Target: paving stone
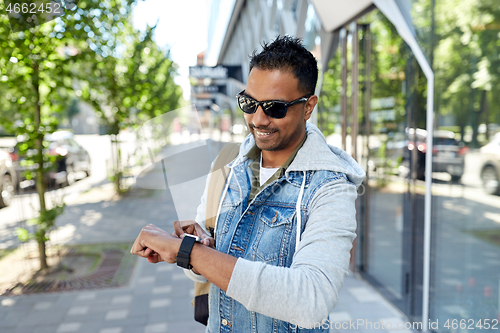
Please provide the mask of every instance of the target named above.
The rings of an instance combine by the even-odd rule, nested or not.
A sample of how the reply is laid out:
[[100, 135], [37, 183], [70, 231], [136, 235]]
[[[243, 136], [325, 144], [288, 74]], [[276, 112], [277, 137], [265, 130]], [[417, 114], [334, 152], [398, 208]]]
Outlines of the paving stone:
[[98, 332], [101, 333], [121, 333], [123, 332], [123, 328], [121, 327], [114, 327], [112, 328], [108, 328], [102, 329]]
[[355, 287], [353, 288], [348, 288], [348, 292], [359, 302], [376, 302], [381, 300], [383, 298], [378, 293], [367, 287]]
[[129, 316], [124, 319], [121, 319], [117, 321], [104, 321], [101, 326], [103, 328], [115, 327], [119, 326], [125, 328], [133, 326], [139, 326], [143, 327], [148, 324], [148, 320], [147, 315], [142, 315], [144, 316]]
[[123, 330], [122, 333], [143, 333], [144, 331], [144, 325], [137, 325], [135, 326], [123, 326]]
[[133, 296], [131, 295], [124, 295], [122, 296], [115, 296], [112, 301], [111, 303], [114, 304], [127, 304], [131, 303]]
[[134, 298], [134, 302], [128, 307], [129, 313], [129, 317], [133, 317], [146, 315], [151, 311], [147, 305], [150, 301], [148, 300], [144, 302], [138, 302], [136, 303]]
[[61, 310], [57, 310], [51, 309], [52, 310], [38, 311], [33, 311], [24, 315], [24, 317], [18, 322], [18, 326], [21, 327], [33, 325], [41, 325], [56, 324], [62, 322], [65, 316], [65, 312]]
[[57, 328], [59, 327], [59, 324], [53, 324], [51, 325], [38, 325], [31, 327], [23, 327], [23, 330], [26, 329], [26, 332], [39, 333], [53, 333], [57, 332]]
[[74, 322], [70, 323], [66, 323], [60, 324], [57, 330], [57, 333], [72, 332], [77, 332], [80, 328], [82, 324], [79, 322]]
[[77, 296], [76, 300], [79, 301], [87, 301], [96, 299], [96, 293], [94, 292], [86, 292]]
[[[19, 333], [19, 331], [17, 329], [13, 328], [1, 328], [1, 327], [0, 325], [1, 331], [3, 333]], [[50, 333], [51, 333], [55, 332], [53, 331], [51, 332]], [[38, 333], [37, 331], [36, 333]], [[44, 331], [43, 333], [45, 333]], [[50, 332], [46, 332], [48, 333]]]
[[171, 300], [167, 298], [163, 299], [155, 299], [150, 301], [149, 307], [152, 308], [157, 308], [166, 307], [170, 305], [171, 304]]
[[144, 329], [144, 332], [147, 333], [162, 333], [167, 331], [168, 325], [165, 321], [164, 323], [159, 323], [147, 325], [146, 326]]
[[25, 318], [26, 314], [25, 313], [13, 312], [8, 312], [0, 322], [0, 332], [8, 328], [13, 328], [17, 326], [19, 322]]
[[33, 308], [35, 310], [46, 310], [51, 308], [53, 304], [50, 302], [39, 302], [35, 304]]
[[107, 312], [105, 319], [106, 320], [117, 320], [124, 319], [126, 318], [128, 314], [128, 310], [114, 310], [116, 311], [111, 311]]
[[167, 286], [155, 287], [152, 290], [152, 294], [156, 295], [161, 294], [170, 293], [172, 290], [172, 286], [170, 285], [165, 285]]
[[156, 268], [157, 272], [163, 272], [172, 271], [174, 269], [174, 265], [172, 264], [165, 264], [161, 263], [163, 264], [158, 264], [160, 265]]
[[89, 307], [87, 306], [76, 306], [78, 307], [73, 307], [69, 309], [68, 314], [69, 316], [78, 315], [84, 315], [88, 313], [89, 309]]
[[78, 331], [78, 333], [96, 333], [100, 331], [102, 327], [102, 322], [96, 321], [86, 321], [88, 322], [84, 322]]
[[141, 284], [153, 284], [155, 281], [155, 277], [149, 276], [145, 277], [143, 277], [139, 278], [138, 283]]
[[175, 281], [183, 280], [192, 281], [184, 274], [186, 273], [181, 272], [179, 273], [173, 273], [172, 276], [172, 280]]

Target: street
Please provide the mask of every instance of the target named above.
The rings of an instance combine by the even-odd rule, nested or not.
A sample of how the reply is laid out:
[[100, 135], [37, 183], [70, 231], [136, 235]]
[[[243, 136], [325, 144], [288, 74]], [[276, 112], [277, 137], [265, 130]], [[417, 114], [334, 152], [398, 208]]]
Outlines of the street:
[[[162, 263], [155, 265], [137, 257], [137, 263], [128, 286], [109, 289], [48, 293], [0, 298], [0, 332], [5, 333], [24, 333], [31, 332], [42, 333], [67, 332], [118, 333], [159, 332], [200, 333], [205, 331], [205, 327], [193, 320], [193, 307], [189, 304], [194, 294], [193, 283], [178, 267]], [[77, 193], [77, 186], [90, 189], [73, 196], [65, 211], [57, 220], [58, 230], [51, 235], [55, 244], [83, 244], [121, 242], [132, 242], [145, 224], [152, 223], [169, 232], [173, 232], [173, 222], [181, 215], [188, 215], [196, 208], [199, 197], [191, 198], [191, 202], [176, 203], [170, 192], [159, 186], [153, 190], [136, 186], [125, 196], [118, 200], [109, 195], [113, 193], [112, 185], [91, 177], [69, 187]], [[384, 322], [404, 323], [405, 319], [394, 307], [363, 280], [352, 274], [347, 277], [339, 296], [339, 303], [330, 315], [332, 332], [340, 332], [332, 325], [352, 320], [361, 319], [379, 323]], [[156, 157], [156, 161], [179, 153], [193, 150], [193, 142], [163, 148]], [[144, 184], [153, 184], [159, 179], [156, 170], [162, 170], [158, 162], [151, 171], [143, 175]], [[186, 179], [197, 173], [198, 165], [184, 164], [182, 177]], [[213, 153], [217, 154], [222, 144], [213, 142]], [[4, 232], [2, 236], [2, 243], [8, 240]], [[98, 145], [104, 141], [94, 140], [94, 145]], [[106, 156], [103, 149], [98, 156]]]
[[[92, 168], [90, 177], [86, 177], [82, 174], [78, 176], [84, 177], [72, 185], [55, 190], [47, 191], [46, 196], [47, 206], [52, 207], [53, 202], [58, 202], [62, 200], [68, 205], [77, 199], [80, 194], [90, 190], [91, 188], [100, 186], [108, 182], [107, 177], [108, 164], [111, 162], [111, 145], [109, 136], [91, 135], [76, 135], [74, 138], [81, 146], [87, 150], [90, 156]], [[16, 227], [25, 227], [26, 221], [36, 216], [39, 206], [38, 196], [33, 186], [24, 190], [22, 188], [21, 193], [15, 196], [10, 206], [0, 209], [0, 249], [12, 248], [17, 246], [19, 242], [13, 233]], [[126, 133], [121, 135], [122, 145], [122, 149], [125, 153], [125, 157], [132, 153], [135, 147], [132, 134]], [[0, 139], [0, 147], [4, 147], [15, 144], [15, 140], [9, 139]]]

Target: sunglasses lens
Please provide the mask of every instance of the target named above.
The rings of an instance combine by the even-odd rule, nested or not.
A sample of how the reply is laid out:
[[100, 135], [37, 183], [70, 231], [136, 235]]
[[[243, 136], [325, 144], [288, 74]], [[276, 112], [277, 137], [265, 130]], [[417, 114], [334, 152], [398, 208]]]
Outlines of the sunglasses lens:
[[263, 103], [263, 107], [264, 113], [270, 117], [279, 119], [285, 117], [287, 111], [284, 103], [278, 102], [265, 102], [267, 103]]
[[[260, 102], [265, 114], [272, 118], [280, 119], [285, 117], [287, 112], [286, 103], [281, 102], [277, 101], [269, 101], [265, 102]], [[244, 113], [251, 114], [255, 113], [259, 104], [260, 103], [251, 98], [247, 96], [243, 95], [239, 95], [237, 98], [238, 104], [240, 108]]]
[[238, 99], [238, 103], [240, 108], [243, 112], [248, 113], [250, 114], [255, 112], [257, 104], [256, 101], [245, 96], [239, 96]]

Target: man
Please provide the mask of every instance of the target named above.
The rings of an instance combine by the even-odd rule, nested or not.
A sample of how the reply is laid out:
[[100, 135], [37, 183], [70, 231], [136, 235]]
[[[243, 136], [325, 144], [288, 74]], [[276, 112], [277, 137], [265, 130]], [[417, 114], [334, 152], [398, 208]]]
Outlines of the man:
[[314, 94], [318, 73], [316, 59], [301, 45], [300, 40], [290, 37], [279, 37], [269, 45], [263, 45], [263, 51], [252, 55], [247, 86], [237, 97], [251, 134], [246, 137], [240, 148], [238, 157], [228, 165], [231, 169], [221, 201], [215, 232], [216, 249], [210, 248], [214, 241], [205, 231], [206, 188], [195, 221], [175, 222], [176, 236], [150, 225], [146, 226], [138, 237], [131, 252], [146, 257], [151, 262], [165, 261], [174, 264], [182, 239], [175, 237], [186, 232], [200, 236], [203, 244], [194, 244], [190, 254], [191, 276], [198, 281], [208, 279], [212, 284], [209, 296], [210, 316], [206, 332], [328, 332], [328, 326], [323, 322], [337, 303], [338, 294], [348, 269], [349, 258], [356, 227], [354, 202], [357, 196], [357, 188], [365, 176], [364, 172], [348, 154], [337, 148], [328, 146], [321, 132], [311, 123], [306, 124], [318, 100]]

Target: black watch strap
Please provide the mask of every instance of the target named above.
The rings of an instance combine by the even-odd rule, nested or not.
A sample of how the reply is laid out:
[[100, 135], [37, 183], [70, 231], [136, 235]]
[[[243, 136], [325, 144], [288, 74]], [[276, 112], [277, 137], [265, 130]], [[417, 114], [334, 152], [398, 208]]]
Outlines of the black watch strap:
[[187, 269], [192, 269], [192, 265], [190, 265], [190, 255], [195, 242], [197, 240], [193, 237], [188, 236], [184, 236], [180, 246], [179, 251], [177, 255], [177, 265], [180, 267]]

